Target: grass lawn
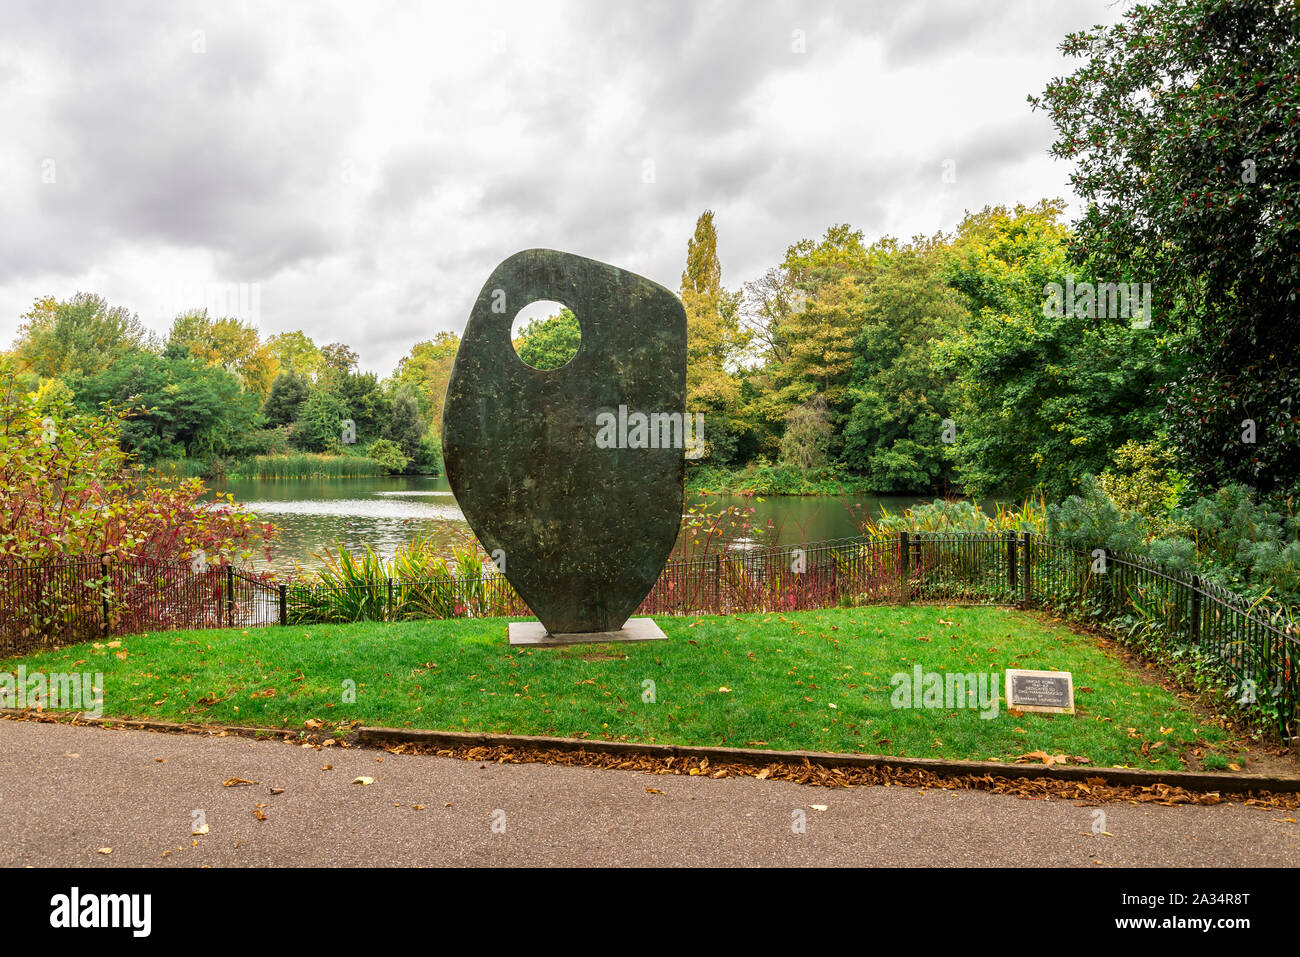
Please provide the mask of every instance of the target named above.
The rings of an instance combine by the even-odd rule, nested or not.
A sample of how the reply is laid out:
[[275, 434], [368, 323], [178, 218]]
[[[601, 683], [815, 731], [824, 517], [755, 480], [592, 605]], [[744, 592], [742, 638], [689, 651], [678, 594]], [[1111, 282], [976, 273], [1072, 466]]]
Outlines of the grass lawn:
[[[577, 736], [634, 741], [1010, 761], [1033, 751], [1085, 757], [1094, 765], [1175, 769], [1192, 750], [1207, 750], [1207, 764], [1221, 766], [1229, 735], [1100, 647], [1096, 640], [1040, 618], [1005, 608], [912, 606], [658, 620], [669, 642], [522, 650], [507, 646], [505, 620], [458, 620], [154, 633], [27, 656], [6, 663], [32, 671], [104, 673], [104, 715], [296, 728], [314, 717], [330, 728], [363, 725]], [[1012, 714], [1003, 707], [988, 720], [975, 708], [894, 708], [890, 675], [913, 672], [914, 664], [929, 672], [996, 672], [999, 693], [1006, 667], [1072, 671], [1077, 715]], [[355, 681], [355, 701], [346, 701], [346, 683]]]

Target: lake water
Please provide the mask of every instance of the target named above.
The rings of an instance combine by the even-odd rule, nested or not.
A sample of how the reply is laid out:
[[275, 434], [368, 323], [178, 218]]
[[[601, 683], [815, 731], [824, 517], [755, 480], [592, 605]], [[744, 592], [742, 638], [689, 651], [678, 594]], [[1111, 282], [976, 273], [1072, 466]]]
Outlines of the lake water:
[[[351, 549], [369, 545], [386, 558], [399, 546], [421, 533], [447, 546], [466, 540], [470, 533], [445, 477], [402, 476], [381, 478], [279, 480], [232, 480], [212, 484], [213, 491], [229, 493], [264, 519], [282, 528], [271, 561], [256, 564], [278, 570], [319, 566], [318, 554], [339, 541]], [[746, 537], [782, 544], [850, 536], [858, 533], [850, 508], [860, 516], [878, 516], [882, 508], [895, 512], [923, 500], [903, 497], [853, 496], [847, 500], [828, 496], [764, 496], [761, 502], [754, 496], [688, 496], [687, 504], [715, 513], [732, 506], [755, 510], [748, 518], [755, 526], [769, 528], [768, 533]]]

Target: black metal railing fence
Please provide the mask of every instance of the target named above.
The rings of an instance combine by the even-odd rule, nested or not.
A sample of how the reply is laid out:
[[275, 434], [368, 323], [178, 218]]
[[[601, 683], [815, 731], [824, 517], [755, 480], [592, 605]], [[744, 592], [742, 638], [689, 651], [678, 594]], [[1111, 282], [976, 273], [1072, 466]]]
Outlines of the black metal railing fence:
[[[902, 533], [897, 535], [844, 539], [739, 551], [668, 562], [637, 613], [650, 615], [692, 615], [805, 610], [918, 600], [983, 602], [1045, 608], [1107, 628], [1158, 656], [1196, 652], [1219, 671], [1235, 695], [1275, 710], [1282, 734], [1294, 737], [1300, 710], [1300, 631], [1280, 609], [1255, 603], [1199, 577], [1159, 567], [1139, 556], [1071, 546], [1029, 533]], [[0, 564], [0, 656], [111, 636], [161, 630], [470, 617], [524, 617], [531, 613], [503, 576], [447, 577], [421, 581], [389, 579], [345, 586], [310, 580], [279, 581], [227, 564], [196, 570], [186, 563], [121, 560], [106, 556], [54, 563]]]

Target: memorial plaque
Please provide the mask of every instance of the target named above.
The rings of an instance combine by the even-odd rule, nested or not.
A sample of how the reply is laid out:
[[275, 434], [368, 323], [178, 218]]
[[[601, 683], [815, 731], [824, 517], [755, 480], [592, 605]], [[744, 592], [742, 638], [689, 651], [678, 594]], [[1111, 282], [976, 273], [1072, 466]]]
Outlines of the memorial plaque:
[[1006, 673], [1006, 700], [1008, 709], [1026, 712], [1058, 713], [1074, 714], [1072, 674], [1068, 672], [1008, 669]]

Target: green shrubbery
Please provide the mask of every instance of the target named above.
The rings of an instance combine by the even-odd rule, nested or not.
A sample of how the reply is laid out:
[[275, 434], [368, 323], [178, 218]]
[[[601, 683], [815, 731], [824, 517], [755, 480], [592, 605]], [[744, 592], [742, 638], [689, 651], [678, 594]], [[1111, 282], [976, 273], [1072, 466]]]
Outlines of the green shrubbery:
[[503, 578], [493, 581], [497, 570], [475, 546], [453, 547], [451, 560], [442, 556], [439, 544], [420, 537], [410, 543], [398, 547], [392, 561], [386, 561], [369, 547], [353, 552], [341, 544], [321, 556], [325, 564], [293, 588], [294, 600], [289, 610], [292, 623], [472, 617], [488, 617], [509, 614], [519, 601]]
[[[1170, 570], [1194, 573], [1252, 599], [1267, 596], [1288, 606], [1300, 599], [1300, 518], [1289, 499], [1260, 499], [1246, 486], [1232, 485], [1180, 505], [1176, 481], [1160, 482], [1138, 471], [1127, 479], [1083, 477], [1080, 493], [1047, 507], [1031, 500], [1018, 508], [997, 507], [991, 515], [974, 502], [940, 500], [862, 524], [864, 535], [903, 531], [989, 533], [1011, 530], [1036, 531], [1073, 548], [1088, 550], [1100, 547], [1143, 557]], [[1142, 510], [1120, 503], [1142, 504]]]
[[867, 492], [862, 479], [848, 476], [842, 467], [834, 464], [806, 470], [791, 464], [770, 464], [762, 457], [743, 469], [735, 470], [706, 465], [694, 467], [688, 474], [687, 488], [692, 492], [770, 495], [836, 495], [846, 492]]
[[1290, 497], [1277, 496], [1261, 498], [1249, 487], [1234, 483], [1205, 496], [1192, 497], [1182, 477], [1170, 468], [1171, 457], [1156, 444], [1128, 443], [1117, 450], [1114, 466], [1098, 477], [1083, 475], [1078, 492], [1051, 506], [1034, 499], [1015, 509], [997, 505], [991, 514], [974, 502], [940, 500], [859, 523], [864, 534], [886, 534], [900, 531], [990, 533], [1009, 530], [1034, 531], [1072, 547], [1089, 550], [1099, 547], [1140, 556], [1171, 570], [1196, 574], [1253, 599], [1266, 595], [1286, 605], [1300, 600], [1300, 518]]
[[1139, 552], [1148, 539], [1147, 520], [1139, 512], [1120, 508], [1104, 490], [1099, 481], [1090, 475], [1085, 475], [1081, 482], [1081, 494], [1071, 495], [1059, 504], [1048, 505], [1046, 531], [1049, 536], [1073, 547], [1089, 550], [1099, 547], [1122, 552]]
[[411, 461], [396, 442], [386, 439], [376, 439], [365, 447], [365, 458], [377, 463], [389, 474], [395, 474], [404, 472]]
[[[69, 401], [65, 390], [28, 391], [20, 382], [10, 363], [0, 356], [0, 564], [76, 559], [107, 554], [116, 558], [137, 557], [163, 562], [187, 561], [198, 555], [213, 563], [241, 560], [259, 552], [275, 531], [224, 495], [209, 502], [203, 482], [193, 478], [178, 478], [139, 468], [132, 454], [124, 450], [123, 432], [132, 419], [129, 410], [111, 405], [101, 412], [85, 412]], [[51, 598], [47, 612], [59, 603]]]

